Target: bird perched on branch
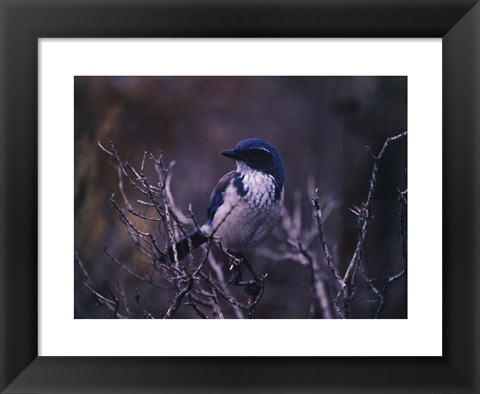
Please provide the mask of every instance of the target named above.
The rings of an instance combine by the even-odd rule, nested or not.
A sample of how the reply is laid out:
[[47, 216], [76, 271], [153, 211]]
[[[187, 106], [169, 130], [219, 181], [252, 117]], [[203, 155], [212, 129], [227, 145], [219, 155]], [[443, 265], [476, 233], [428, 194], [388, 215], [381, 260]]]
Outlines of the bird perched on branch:
[[[242, 141], [233, 149], [224, 150], [221, 154], [236, 161], [236, 169], [224, 175], [213, 190], [207, 212], [208, 218], [205, 224], [185, 238], [176, 243], [176, 253], [179, 260], [185, 257], [189, 250], [189, 239], [193, 249], [204, 243], [211, 237], [219, 242], [223, 250], [235, 256], [243, 258], [245, 252], [261, 243], [271, 232], [279, 219], [283, 205], [284, 195], [285, 170], [280, 156], [274, 147], [262, 139], [254, 138], [249, 138]], [[174, 259], [172, 247], [168, 252], [170, 260]]]

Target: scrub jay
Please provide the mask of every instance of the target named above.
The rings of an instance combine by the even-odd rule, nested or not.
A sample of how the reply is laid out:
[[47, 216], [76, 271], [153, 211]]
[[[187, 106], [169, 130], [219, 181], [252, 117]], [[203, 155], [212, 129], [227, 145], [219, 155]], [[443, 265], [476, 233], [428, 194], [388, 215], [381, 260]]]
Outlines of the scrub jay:
[[[222, 249], [233, 256], [244, 260], [252, 275], [256, 276], [244, 258], [244, 253], [262, 242], [271, 232], [280, 217], [284, 198], [285, 170], [281, 159], [275, 148], [264, 140], [256, 138], [249, 138], [242, 141], [233, 149], [224, 150], [221, 154], [236, 161], [236, 169], [224, 175], [219, 181], [212, 193], [207, 211], [208, 217], [206, 223], [201, 227], [176, 243], [177, 259], [183, 259], [189, 250], [189, 238], [194, 249], [207, 241], [210, 236], [220, 243]], [[173, 261], [173, 252], [171, 248], [168, 252], [169, 259]]]

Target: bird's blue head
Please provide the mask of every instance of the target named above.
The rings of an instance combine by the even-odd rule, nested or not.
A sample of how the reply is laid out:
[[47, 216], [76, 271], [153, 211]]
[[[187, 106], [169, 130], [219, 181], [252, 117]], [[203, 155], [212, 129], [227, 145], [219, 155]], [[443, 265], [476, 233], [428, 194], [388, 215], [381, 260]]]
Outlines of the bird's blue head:
[[257, 138], [248, 138], [243, 140], [233, 149], [226, 150], [222, 152], [222, 155], [234, 159], [239, 162], [245, 163], [249, 167], [253, 169], [273, 176], [279, 184], [283, 185], [285, 178], [285, 171], [281, 157], [273, 146], [261, 139]]

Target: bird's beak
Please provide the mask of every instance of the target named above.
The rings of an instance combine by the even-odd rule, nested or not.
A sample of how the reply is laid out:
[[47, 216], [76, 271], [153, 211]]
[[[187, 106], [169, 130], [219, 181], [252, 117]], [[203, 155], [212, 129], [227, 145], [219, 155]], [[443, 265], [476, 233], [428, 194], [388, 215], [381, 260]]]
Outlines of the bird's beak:
[[237, 160], [241, 160], [243, 159], [243, 155], [240, 153], [239, 153], [233, 149], [229, 149], [222, 152], [220, 153], [224, 156]]

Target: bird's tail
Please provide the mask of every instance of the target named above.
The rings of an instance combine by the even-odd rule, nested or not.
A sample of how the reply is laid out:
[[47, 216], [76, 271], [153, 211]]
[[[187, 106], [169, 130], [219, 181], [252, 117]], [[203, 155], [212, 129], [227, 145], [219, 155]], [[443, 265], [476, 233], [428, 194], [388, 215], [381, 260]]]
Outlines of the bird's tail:
[[[177, 242], [175, 246], [176, 251], [178, 260], [182, 260], [189, 252], [189, 240], [191, 241], [192, 249], [194, 249], [206, 242], [209, 238], [198, 230], [196, 230], [190, 233], [189, 233], [187, 237], [184, 237]], [[162, 259], [165, 263], [167, 260], [167, 255], [169, 260], [170, 261], [174, 261], [174, 256], [173, 249], [171, 246], [167, 251], [166, 255]]]

